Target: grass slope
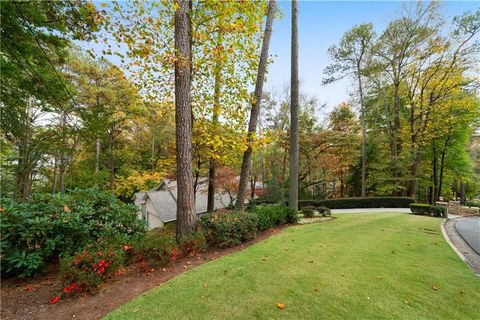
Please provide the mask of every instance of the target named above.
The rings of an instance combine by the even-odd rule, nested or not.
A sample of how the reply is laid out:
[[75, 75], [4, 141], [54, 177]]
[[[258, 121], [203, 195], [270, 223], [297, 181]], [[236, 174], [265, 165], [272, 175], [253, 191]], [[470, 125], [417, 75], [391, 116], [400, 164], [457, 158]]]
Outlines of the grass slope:
[[[107, 315], [108, 319], [337, 319], [480, 319], [480, 279], [472, 273], [445, 242], [440, 231], [440, 219], [403, 214], [379, 214], [340, 215], [337, 220], [323, 223], [291, 227], [268, 239], [241, 252], [210, 262], [184, 274], [154, 289]], [[285, 304], [283, 311], [277, 308], [277, 303]]]

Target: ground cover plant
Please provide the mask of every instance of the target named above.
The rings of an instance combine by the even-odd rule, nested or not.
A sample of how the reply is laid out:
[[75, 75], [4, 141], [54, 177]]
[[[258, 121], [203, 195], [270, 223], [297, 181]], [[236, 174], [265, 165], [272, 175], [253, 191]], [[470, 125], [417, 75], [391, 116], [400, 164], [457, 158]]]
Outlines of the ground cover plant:
[[291, 227], [268, 239], [241, 252], [210, 262], [180, 276], [134, 300], [108, 315], [105, 319], [149, 319], [164, 318], [187, 319], [244, 319], [249, 318], [334, 319], [475, 319], [478, 314], [478, 302], [480, 298], [480, 283], [477, 278], [449, 247], [440, 232], [440, 220], [422, 216], [378, 213], [343, 215], [330, 222]]

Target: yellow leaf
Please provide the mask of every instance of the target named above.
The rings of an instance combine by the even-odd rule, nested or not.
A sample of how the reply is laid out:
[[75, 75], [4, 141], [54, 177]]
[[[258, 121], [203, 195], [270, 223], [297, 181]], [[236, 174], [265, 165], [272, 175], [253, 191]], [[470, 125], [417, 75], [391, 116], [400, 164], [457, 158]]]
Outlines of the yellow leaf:
[[69, 207], [66, 205], [64, 205], [64, 212], [70, 212], [71, 211]]
[[285, 308], [285, 304], [281, 303], [277, 303], [277, 307], [282, 310]]

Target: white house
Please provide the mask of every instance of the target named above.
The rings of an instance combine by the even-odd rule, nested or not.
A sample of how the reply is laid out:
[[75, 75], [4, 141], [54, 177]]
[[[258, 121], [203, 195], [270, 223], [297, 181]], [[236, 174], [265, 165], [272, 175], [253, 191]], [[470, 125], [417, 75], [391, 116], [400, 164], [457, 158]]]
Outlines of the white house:
[[[146, 192], [137, 192], [132, 198], [135, 204], [141, 208], [137, 218], [146, 220], [149, 229], [161, 227], [166, 223], [176, 220], [177, 181], [165, 179], [158, 187]], [[208, 187], [207, 178], [201, 178], [197, 186], [196, 199], [196, 205], [195, 209], [197, 214], [201, 214], [206, 212], [208, 199], [207, 194]], [[215, 201], [214, 210], [225, 208], [233, 201], [227, 192], [215, 194]]]

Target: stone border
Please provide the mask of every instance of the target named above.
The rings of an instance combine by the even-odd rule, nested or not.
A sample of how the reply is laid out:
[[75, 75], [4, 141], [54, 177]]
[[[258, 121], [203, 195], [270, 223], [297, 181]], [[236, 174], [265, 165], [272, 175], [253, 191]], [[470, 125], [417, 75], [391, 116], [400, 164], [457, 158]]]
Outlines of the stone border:
[[446, 241], [454, 251], [472, 270], [476, 275], [480, 277], [480, 256], [474, 251], [470, 247], [456, 231], [454, 225], [450, 226], [451, 223], [456, 223], [451, 219], [443, 219], [441, 226], [441, 230], [444, 237]]

